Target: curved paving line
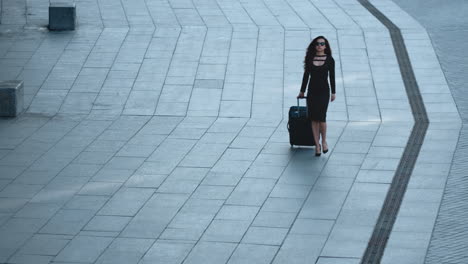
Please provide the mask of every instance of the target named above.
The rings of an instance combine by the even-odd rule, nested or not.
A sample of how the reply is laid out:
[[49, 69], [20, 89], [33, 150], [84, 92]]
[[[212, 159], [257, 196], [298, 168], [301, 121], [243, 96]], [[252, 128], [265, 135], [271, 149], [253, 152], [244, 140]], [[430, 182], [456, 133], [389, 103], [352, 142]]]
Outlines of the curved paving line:
[[386, 26], [390, 33], [393, 45], [399, 64], [400, 70], [415, 122], [399, 164], [394, 176], [375, 227], [367, 248], [361, 261], [362, 264], [380, 263], [389, 237], [397, 217], [398, 212], [411, 175], [413, 170], [428, 128], [429, 121], [421, 95], [415, 77], [400, 29], [367, 0], [357, 0], [384, 25]]

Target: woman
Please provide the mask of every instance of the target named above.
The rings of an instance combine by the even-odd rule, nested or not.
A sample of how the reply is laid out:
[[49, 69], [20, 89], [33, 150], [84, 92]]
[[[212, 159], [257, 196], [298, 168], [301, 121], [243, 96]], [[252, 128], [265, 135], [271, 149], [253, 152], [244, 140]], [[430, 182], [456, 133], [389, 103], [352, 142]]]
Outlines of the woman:
[[[326, 121], [326, 115], [329, 101], [334, 101], [336, 97], [335, 92], [335, 64], [329, 44], [328, 40], [322, 36], [318, 36], [310, 44], [307, 50], [304, 62], [304, 74], [301, 89], [298, 98], [303, 98], [308, 83], [307, 103], [309, 116], [312, 122], [312, 128], [316, 147], [315, 150], [315, 156], [320, 156], [321, 152], [328, 153], [328, 147], [326, 139], [326, 132], [327, 128]], [[322, 146], [319, 142], [321, 136], [321, 140]], [[328, 78], [331, 80], [329, 85]], [[330, 95], [330, 87], [331, 89], [331, 98]]]

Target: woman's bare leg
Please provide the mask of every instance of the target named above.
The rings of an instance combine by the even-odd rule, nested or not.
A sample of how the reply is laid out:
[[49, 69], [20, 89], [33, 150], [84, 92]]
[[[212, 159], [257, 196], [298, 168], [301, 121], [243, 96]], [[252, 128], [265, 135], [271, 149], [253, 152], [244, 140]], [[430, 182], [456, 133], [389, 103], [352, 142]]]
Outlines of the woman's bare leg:
[[320, 132], [321, 136], [322, 144], [323, 149], [326, 150], [328, 149], [328, 145], [326, 140], [327, 126], [326, 122], [320, 122]]
[[320, 140], [320, 122], [314, 121], [312, 121], [312, 129], [315, 143], [316, 149], [316, 153], [320, 153], [321, 152], [320, 143], [319, 144]]

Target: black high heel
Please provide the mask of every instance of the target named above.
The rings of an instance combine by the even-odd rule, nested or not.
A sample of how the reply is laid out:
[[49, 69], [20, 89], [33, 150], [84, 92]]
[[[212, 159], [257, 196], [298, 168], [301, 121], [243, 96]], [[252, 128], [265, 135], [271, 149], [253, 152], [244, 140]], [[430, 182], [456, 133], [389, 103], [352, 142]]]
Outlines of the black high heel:
[[[321, 156], [321, 152], [320, 150], [317, 154], [317, 150], [315, 153], [315, 155], [316, 157]], [[316, 151], [319, 146], [321, 149], [320, 145], [320, 143], [317, 147], [316, 145], [316, 149]]]
[[328, 147], [327, 149], [323, 149], [322, 151], [324, 154], [328, 152], [329, 151]]

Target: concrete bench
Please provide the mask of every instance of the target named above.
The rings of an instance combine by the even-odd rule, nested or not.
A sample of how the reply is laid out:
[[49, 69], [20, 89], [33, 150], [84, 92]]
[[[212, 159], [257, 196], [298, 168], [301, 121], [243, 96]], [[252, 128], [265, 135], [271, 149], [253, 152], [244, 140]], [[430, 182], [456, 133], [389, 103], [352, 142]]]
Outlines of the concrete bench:
[[23, 110], [23, 100], [24, 96], [23, 81], [15, 80], [10, 81], [0, 81], [0, 117], [14, 117], [20, 114]]
[[65, 30], [75, 30], [76, 14], [76, 8], [74, 3], [70, 2], [51, 2], [49, 6], [49, 30], [58, 30], [56, 31]]

